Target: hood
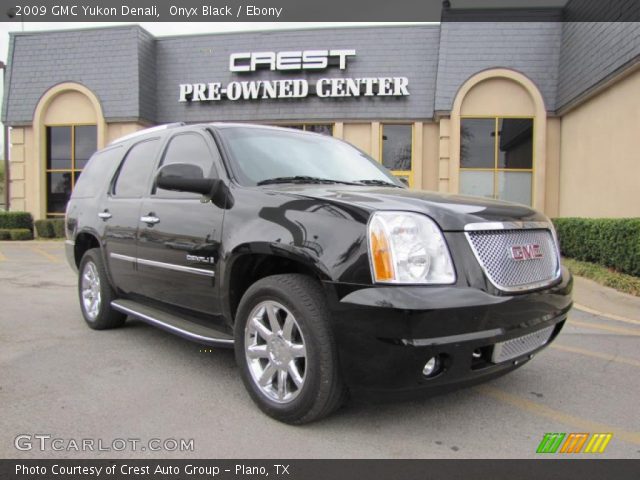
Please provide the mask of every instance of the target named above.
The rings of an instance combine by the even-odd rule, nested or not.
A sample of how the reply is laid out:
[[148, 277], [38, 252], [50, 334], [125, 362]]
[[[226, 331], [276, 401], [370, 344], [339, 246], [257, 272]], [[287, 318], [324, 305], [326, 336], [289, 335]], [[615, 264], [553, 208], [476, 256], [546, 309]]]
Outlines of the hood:
[[477, 197], [389, 187], [376, 187], [341, 185], [270, 185], [268, 189], [282, 193], [332, 202], [344, 205], [356, 206], [371, 212], [381, 210], [396, 210], [422, 213], [432, 218], [445, 231], [463, 231], [465, 224], [485, 222], [530, 221], [548, 221], [545, 216], [530, 207], [524, 205]]

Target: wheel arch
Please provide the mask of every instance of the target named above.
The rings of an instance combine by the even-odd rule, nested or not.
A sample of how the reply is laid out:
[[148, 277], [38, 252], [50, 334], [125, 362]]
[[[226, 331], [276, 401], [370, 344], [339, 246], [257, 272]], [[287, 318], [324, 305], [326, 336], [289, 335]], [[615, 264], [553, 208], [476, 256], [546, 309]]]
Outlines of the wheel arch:
[[111, 287], [117, 291], [118, 290], [117, 286], [113, 280], [107, 254], [99, 233], [93, 229], [87, 228], [77, 233], [74, 238], [74, 260], [77, 268], [79, 268], [82, 258], [87, 251], [94, 248], [100, 249], [100, 253], [105, 269], [107, 278]]
[[93, 248], [101, 248], [101, 244], [96, 233], [92, 231], [86, 230], [77, 234], [74, 240], [74, 260], [77, 268], [79, 267], [81, 259], [86, 252], [87, 251]]
[[254, 243], [238, 247], [225, 263], [222, 288], [223, 307], [226, 318], [233, 324], [238, 306], [242, 297], [249, 287], [257, 281], [268, 276], [279, 274], [294, 273], [304, 274], [321, 281], [331, 279], [327, 271], [318, 260], [307, 254], [279, 244], [275, 245], [264, 243]]

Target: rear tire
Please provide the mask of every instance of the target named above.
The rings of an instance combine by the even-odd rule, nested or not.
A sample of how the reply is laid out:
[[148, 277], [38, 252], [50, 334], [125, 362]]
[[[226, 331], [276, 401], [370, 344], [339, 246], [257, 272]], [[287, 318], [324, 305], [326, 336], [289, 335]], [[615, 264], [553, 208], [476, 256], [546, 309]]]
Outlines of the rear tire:
[[120, 327], [126, 321], [126, 316], [111, 307], [111, 302], [116, 298], [115, 293], [109, 282], [102, 258], [100, 248], [89, 249], [83, 256], [79, 266], [78, 286], [79, 302], [84, 319], [89, 327], [96, 330], [100, 330]]
[[330, 316], [321, 286], [314, 278], [299, 274], [284, 274], [263, 278], [251, 286], [242, 298], [237, 312], [235, 326], [235, 354], [244, 384], [253, 400], [264, 413], [280, 421], [291, 424], [304, 424], [323, 418], [339, 408], [345, 399], [346, 391], [340, 376], [336, 346], [330, 326]]

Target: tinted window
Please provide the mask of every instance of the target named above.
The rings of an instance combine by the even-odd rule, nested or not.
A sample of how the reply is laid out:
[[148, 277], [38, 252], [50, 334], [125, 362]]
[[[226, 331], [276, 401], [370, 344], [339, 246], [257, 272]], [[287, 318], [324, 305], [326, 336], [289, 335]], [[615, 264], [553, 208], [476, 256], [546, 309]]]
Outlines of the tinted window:
[[488, 119], [463, 119], [461, 122], [461, 141], [460, 164], [460, 168], [495, 168], [495, 150], [496, 134], [495, 129], [496, 123], [494, 118]]
[[391, 170], [398, 171], [411, 171], [412, 137], [412, 125], [396, 125], [390, 124], [388, 125], [383, 125], [382, 144], [382, 161], [383, 165]]
[[533, 120], [525, 118], [505, 119], [498, 119], [500, 134], [499, 138], [498, 161], [498, 168], [513, 169], [531, 169], [533, 156]]
[[72, 126], [61, 126], [59, 127], [47, 127], [47, 169], [66, 170], [72, 169], [72, 149], [71, 145], [72, 133]]
[[97, 129], [95, 125], [83, 125], [74, 127], [74, 169], [83, 169], [91, 156], [95, 152], [97, 143]]
[[111, 177], [123, 155], [123, 150], [122, 146], [118, 146], [95, 153], [89, 161], [82, 175], [77, 181], [73, 194], [73, 198], [92, 197], [101, 191], [104, 185]]
[[[200, 134], [194, 133], [187, 133], [177, 135], [171, 139], [168, 146], [165, 151], [161, 166], [178, 163], [186, 163], [199, 166], [202, 170], [205, 178], [210, 178], [215, 177], [214, 159], [206, 141]], [[175, 192], [157, 188], [155, 193], [162, 196], [195, 197], [200, 197], [198, 195], [182, 192]]]
[[159, 143], [159, 139], [152, 139], [134, 145], [129, 151], [119, 171], [116, 181], [114, 185], [113, 194], [118, 197], [142, 197], [148, 190], [148, 181], [156, 156]]
[[312, 132], [325, 135], [332, 136], [333, 134], [333, 124], [294, 124], [292, 125], [275, 125], [283, 128], [287, 128]]
[[333, 134], [333, 128], [332, 124], [306, 124], [304, 130], [307, 131], [317, 133], [325, 135], [332, 136]]
[[67, 203], [71, 195], [72, 187], [72, 174], [69, 170], [68, 172], [53, 172], [47, 173], [47, 212], [49, 215], [56, 214], [64, 214]]

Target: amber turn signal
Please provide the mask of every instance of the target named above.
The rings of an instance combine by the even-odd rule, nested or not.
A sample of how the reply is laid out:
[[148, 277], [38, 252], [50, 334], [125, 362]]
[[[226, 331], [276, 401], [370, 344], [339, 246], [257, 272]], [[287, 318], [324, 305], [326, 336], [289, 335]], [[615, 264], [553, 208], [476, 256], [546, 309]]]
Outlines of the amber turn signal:
[[370, 242], [374, 273], [375, 277], [375, 281], [391, 281], [395, 278], [389, 243], [383, 230], [381, 229], [372, 229], [370, 233]]

